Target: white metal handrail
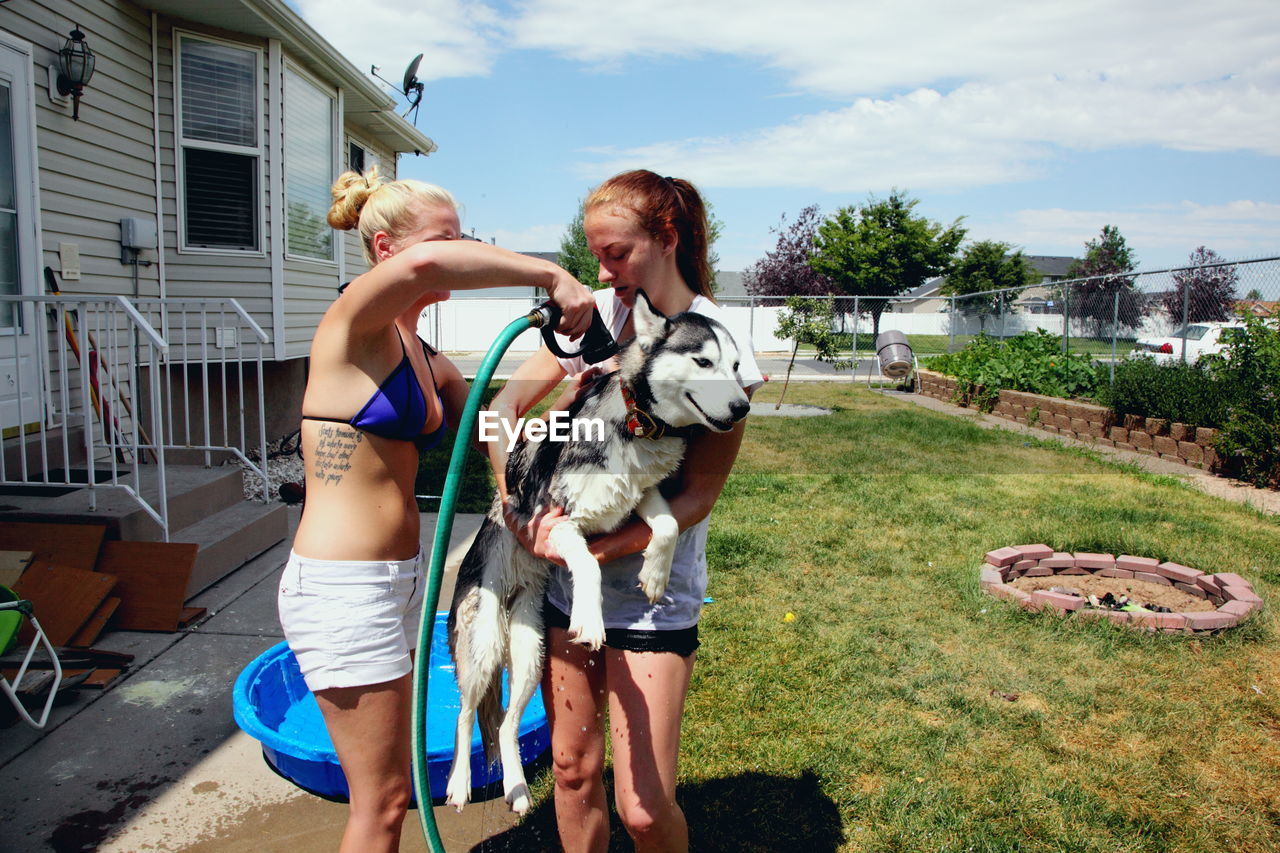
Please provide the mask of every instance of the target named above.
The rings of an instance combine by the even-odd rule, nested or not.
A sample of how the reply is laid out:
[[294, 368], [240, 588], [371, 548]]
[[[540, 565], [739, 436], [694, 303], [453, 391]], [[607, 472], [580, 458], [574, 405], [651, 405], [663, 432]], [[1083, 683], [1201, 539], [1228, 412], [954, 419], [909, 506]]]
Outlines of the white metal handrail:
[[[15, 367], [10, 379], [17, 396], [18, 471], [12, 471], [6, 454], [0, 454], [0, 482], [85, 486], [90, 511], [97, 510], [97, 490], [101, 485], [124, 489], [169, 536], [164, 446], [147, 441], [138, 393], [143, 367], [148, 367], [150, 401], [160, 399], [158, 367], [169, 345], [124, 296], [89, 297], [64, 295], [0, 295], [0, 304], [8, 304], [6, 330]], [[154, 503], [143, 494], [143, 450], [152, 456], [158, 495]], [[72, 464], [81, 450], [85, 461], [85, 484], [76, 481]], [[34, 360], [34, 378], [24, 370], [24, 341], [29, 339]], [[151, 434], [157, 434], [161, 425], [159, 410], [150, 407]], [[71, 433], [76, 425], [82, 429], [83, 447], [71, 448]], [[29, 380], [38, 385], [32, 394], [24, 387]], [[29, 437], [29, 425], [35, 425], [34, 447]], [[130, 456], [134, 463], [127, 471], [121, 467]]]
[[[262, 480], [262, 499], [269, 502], [264, 394], [264, 359], [269, 337], [235, 299], [94, 297], [62, 294], [0, 296], [0, 309], [9, 319], [0, 330], [0, 359], [11, 355], [15, 366], [8, 391], [15, 391], [19, 438], [16, 462], [11, 462], [12, 448], [0, 455], [0, 482], [87, 487], [90, 512], [97, 509], [97, 489], [108, 486], [124, 490], [160, 527], [165, 541], [169, 535], [167, 450], [203, 451], [205, 466], [212, 465], [214, 452], [229, 452]], [[86, 482], [80, 482], [72, 469], [83, 456]], [[71, 446], [76, 428], [83, 432], [83, 446]], [[256, 402], [256, 423], [249, 423], [250, 399]]]
[[[165, 363], [170, 394], [166, 398], [166, 439], [171, 446], [205, 451], [205, 465], [210, 465], [213, 451], [229, 451], [261, 479], [263, 502], [271, 501], [266, 466], [267, 453], [264, 386], [264, 359], [269, 336], [236, 299], [226, 298], [170, 297], [135, 299], [138, 309], [163, 331], [170, 344]], [[252, 435], [246, 423], [248, 395], [244, 372], [248, 361], [255, 371], [257, 425]], [[198, 367], [199, 430], [193, 435], [192, 364]], [[236, 409], [233, 423], [228, 402], [233, 399]], [[173, 379], [177, 369], [182, 371], [176, 386]], [[219, 423], [214, 420], [214, 409], [219, 409]], [[250, 445], [256, 453], [256, 462], [249, 454]], [[221, 406], [213, 399], [216, 391]], [[211, 346], [216, 355], [210, 357]]]

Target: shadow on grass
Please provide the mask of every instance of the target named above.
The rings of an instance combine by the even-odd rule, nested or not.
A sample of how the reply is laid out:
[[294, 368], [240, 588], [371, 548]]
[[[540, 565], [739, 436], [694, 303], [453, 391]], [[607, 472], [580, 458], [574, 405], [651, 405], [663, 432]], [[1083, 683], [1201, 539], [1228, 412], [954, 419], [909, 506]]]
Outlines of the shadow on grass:
[[[677, 787], [677, 799], [685, 813], [690, 829], [690, 848], [704, 853], [759, 851], [804, 850], [808, 853], [826, 853], [838, 850], [844, 842], [840, 813], [835, 803], [822, 790], [818, 777], [808, 770], [797, 778], [751, 772]], [[554, 851], [559, 849], [553, 803], [548, 797], [517, 826], [472, 848], [473, 853], [500, 851]], [[627, 853], [635, 848], [611, 807], [610, 853]], [[607, 773], [606, 784], [612, 801], [612, 775]]]

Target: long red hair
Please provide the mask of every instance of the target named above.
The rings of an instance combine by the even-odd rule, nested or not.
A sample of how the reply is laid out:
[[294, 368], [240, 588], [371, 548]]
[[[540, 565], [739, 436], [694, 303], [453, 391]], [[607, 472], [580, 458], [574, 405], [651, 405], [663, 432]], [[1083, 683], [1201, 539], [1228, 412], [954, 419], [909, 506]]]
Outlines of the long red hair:
[[687, 180], [661, 176], [649, 170], [632, 170], [613, 176], [594, 189], [585, 201], [584, 211], [607, 205], [618, 205], [634, 211], [642, 228], [654, 239], [664, 240], [672, 233], [676, 239], [676, 257], [677, 267], [685, 282], [694, 292], [711, 298], [714, 273], [708, 259], [708, 223], [705, 205], [698, 190]]

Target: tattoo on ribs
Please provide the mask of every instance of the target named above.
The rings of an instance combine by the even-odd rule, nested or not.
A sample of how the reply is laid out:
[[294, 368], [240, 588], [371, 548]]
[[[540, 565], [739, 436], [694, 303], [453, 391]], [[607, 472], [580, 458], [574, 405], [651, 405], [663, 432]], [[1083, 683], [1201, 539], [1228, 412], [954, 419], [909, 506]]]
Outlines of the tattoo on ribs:
[[321, 425], [317, 445], [313, 453], [313, 477], [320, 485], [339, 484], [347, 471], [351, 469], [351, 457], [364, 438], [363, 433], [353, 430], [348, 431], [332, 425]]

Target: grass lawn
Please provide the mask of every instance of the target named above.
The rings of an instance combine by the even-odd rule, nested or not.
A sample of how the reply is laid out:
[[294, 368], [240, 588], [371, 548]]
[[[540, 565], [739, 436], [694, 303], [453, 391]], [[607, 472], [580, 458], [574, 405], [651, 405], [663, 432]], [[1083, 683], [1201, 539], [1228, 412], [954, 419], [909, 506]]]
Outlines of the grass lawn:
[[[685, 717], [678, 798], [689, 819], [694, 851], [1122, 851], [1234, 853], [1280, 851], [1280, 667], [1273, 610], [1220, 637], [1159, 636], [1028, 613], [979, 592], [978, 567], [985, 551], [1010, 544], [1045, 543], [1057, 548], [1169, 558], [1209, 572], [1236, 571], [1252, 581], [1268, 602], [1280, 588], [1280, 523], [1249, 509], [1051, 442], [978, 426], [840, 383], [792, 384], [786, 400], [835, 407], [832, 416], [809, 418], [752, 417], [734, 473], [713, 514], [708, 553], [712, 602], [704, 608], [699, 655]], [[548, 771], [535, 779], [535, 811], [506, 836], [515, 849], [547, 849], [554, 830]], [[631, 850], [624, 831], [615, 824], [612, 850]], [[756, 399], [775, 400], [781, 387], [772, 384]]]

